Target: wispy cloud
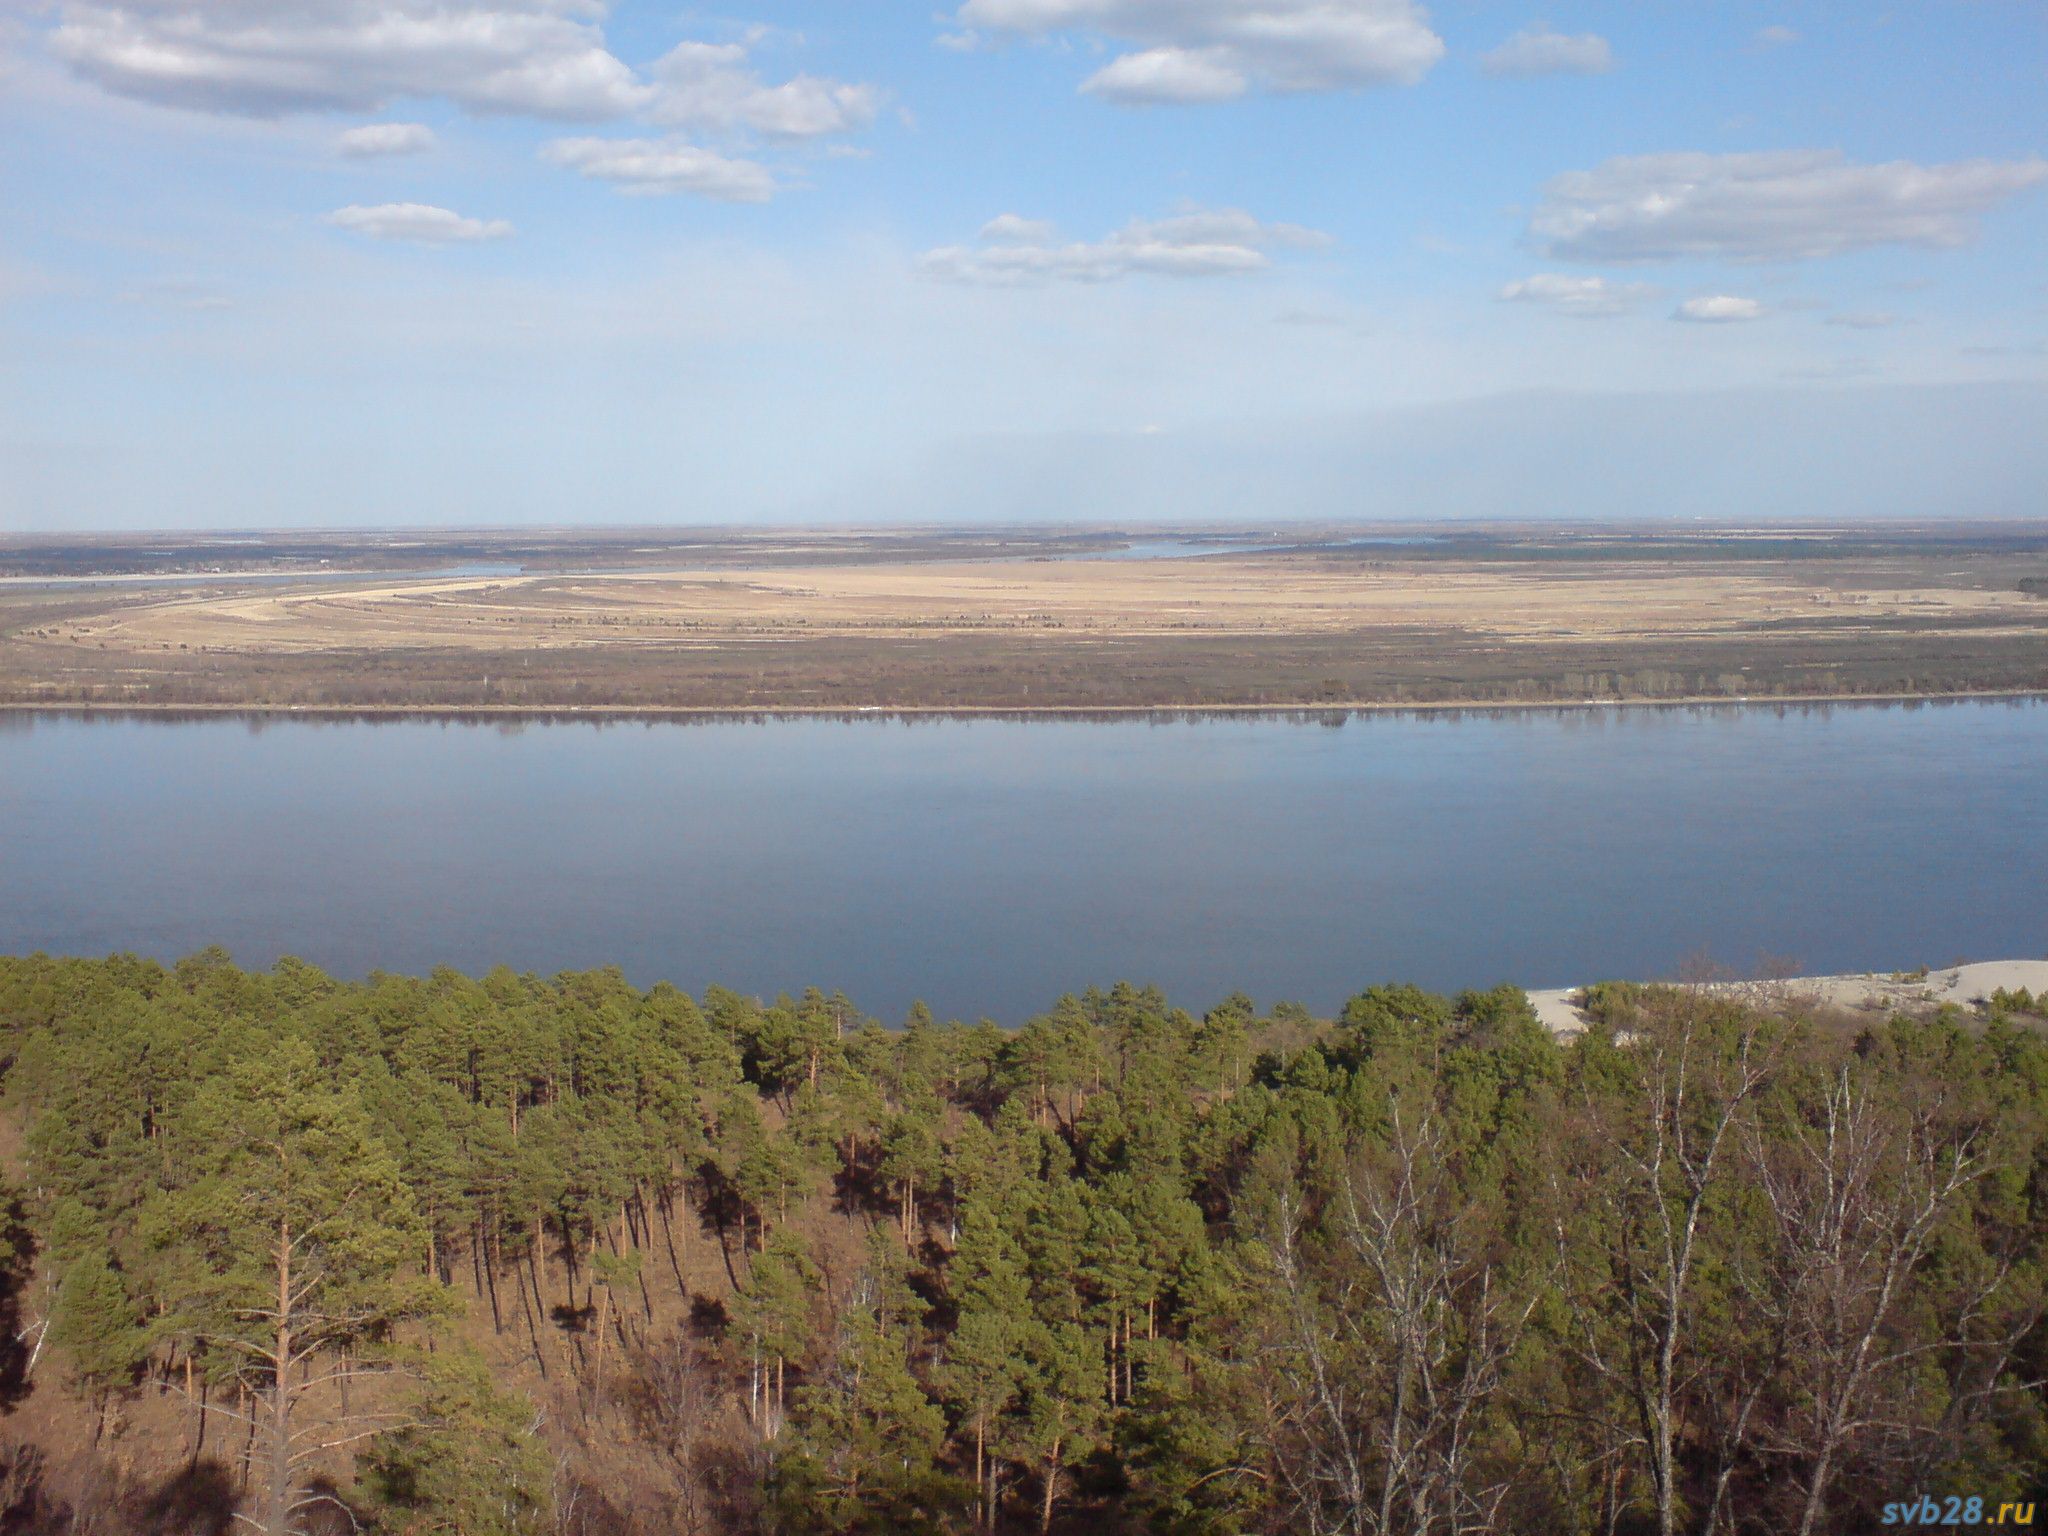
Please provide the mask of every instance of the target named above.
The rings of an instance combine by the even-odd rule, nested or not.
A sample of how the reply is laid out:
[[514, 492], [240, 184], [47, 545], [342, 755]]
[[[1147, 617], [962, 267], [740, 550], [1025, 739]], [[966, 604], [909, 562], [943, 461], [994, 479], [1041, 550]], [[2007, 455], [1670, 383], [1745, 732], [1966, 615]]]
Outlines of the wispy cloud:
[[2048, 177], [2048, 159], [1978, 160], [1932, 165], [1903, 161], [1859, 166], [1833, 150], [1796, 150], [1742, 154], [1678, 153], [1626, 157], [1554, 178], [1530, 220], [1530, 236], [1547, 254], [1568, 259], [1619, 262], [1699, 257], [1751, 260], [1808, 259], [1886, 244], [1953, 248], [1974, 238], [1980, 215]]
[[745, 46], [684, 42], [654, 64], [651, 73], [662, 89], [649, 114], [657, 122], [723, 130], [746, 129], [775, 139], [810, 139], [859, 131], [873, 124], [885, 97], [876, 87], [802, 75], [778, 85], [767, 85], [749, 64]]
[[1523, 30], [1481, 58], [1481, 67], [1489, 76], [1528, 77], [1559, 75], [1596, 75], [1611, 71], [1616, 66], [1611, 47], [1605, 38], [1595, 34], [1568, 35], [1540, 26]]
[[1188, 277], [1238, 276], [1267, 270], [1275, 250], [1312, 248], [1328, 244], [1330, 237], [1297, 225], [1265, 223], [1239, 209], [1189, 209], [1162, 220], [1136, 220], [1100, 241], [1060, 243], [1051, 224], [1006, 213], [984, 225], [978, 245], [943, 247], [925, 253], [920, 266], [927, 276], [946, 281], [1012, 286], [1054, 282], [1097, 283], [1142, 274]]
[[391, 203], [371, 206], [351, 205], [326, 215], [326, 222], [336, 227], [372, 238], [438, 245], [490, 241], [510, 237], [514, 226], [502, 219], [481, 219], [463, 216], [443, 207], [414, 203]]
[[1445, 48], [1416, 0], [966, 0], [954, 19], [964, 35], [978, 32], [1032, 36], [1079, 32], [1131, 48], [1090, 77], [1082, 88], [1106, 99], [1135, 105], [1216, 102], [1255, 92], [1309, 92], [1416, 83], [1441, 59]]
[[1674, 320], [1691, 323], [1720, 324], [1749, 322], [1763, 318], [1768, 311], [1759, 300], [1749, 297], [1722, 294], [1689, 298], [1681, 302], [1671, 315]]
[[632, 113], [652, 101], [657, 92], [608, 50], [590, 6], [541, 0], [387, 0], [375, 6], [335, 4], [333, 0], [85, 0], [66, 6], [50, 45], [78, 74], [117, 94], [194, 109], [262, 116], [317, 110], [378, 110], [397, 98], [442, 97], [472, 111], [564, 119], [604, 119]]
[[[591, 122], [631, 119], [797, 140], [856, 132], [873, 123], [886, 96], [879, 88], [804, 74], [771, 84], [751, 64], [749, 44], [684, 41], [642, 73], [611, 52], [601, 25], [604, 0], [80, 0], [71, 0], [50, 37], [50, 47], [75, 73], [118, 95], [202, 111], [264, 117], [315, 111], [377, 111], [400, 99], [442, 99], [475, 114]], [[370, 124], [342, 136], [345, 154], [409, 153], [432, 143], [426, 127]]]
[[553, 141], [542, 149], [544, 159], [609, 184], [629, 195], [666, 195], [687, 193], [727, 202], [758, 203], [769, 201], [777, 187], [772, 171], [757, 162], [722, 155], [701, 147], [677, 141], [583, 137]]
[[1540, 306], [1562, 315], [1583, 318], [1610, 317], [1628, 312], [1644, 302], [1660, 296], [1661, 290], [1650, 284], [1614, 282], [1602, 276], [1541, 273], [1507, 283], [1498, 293], [1499, 300]]
[[433, 149], [438, 141], [431, 129], [424, 124], [405, 122], [385, 122], [360, 125], [343, 131], [337, 138], [336, 146], [340, 153], [351, 158], [378, 158], [419, 154]]

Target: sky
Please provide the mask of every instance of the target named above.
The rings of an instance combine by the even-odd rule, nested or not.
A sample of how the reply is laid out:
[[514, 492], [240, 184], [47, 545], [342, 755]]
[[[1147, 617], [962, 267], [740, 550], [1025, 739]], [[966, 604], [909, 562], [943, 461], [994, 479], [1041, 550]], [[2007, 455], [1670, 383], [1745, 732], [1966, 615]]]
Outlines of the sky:
[[705, 9], [639, 0], [0, 0], [0, 531], [485, 524], [1281, 522], [1294, 519], [2007, 517], [2048, 515], [2048, 14], [2039, 1], [1535, 0], [817, 0]]

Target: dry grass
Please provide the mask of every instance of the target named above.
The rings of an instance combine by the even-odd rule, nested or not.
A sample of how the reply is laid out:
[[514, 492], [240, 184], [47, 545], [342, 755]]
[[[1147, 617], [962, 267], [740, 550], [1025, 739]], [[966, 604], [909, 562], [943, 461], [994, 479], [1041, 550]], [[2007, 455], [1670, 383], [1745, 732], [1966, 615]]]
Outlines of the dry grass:
[[2016, 628], [2040, 630], [2048, 610], [2022, 593], [1958, 584], [1899, 584], [1897, 571], [1878, 565], [1819, 573], [1809, 565], [1608, 563], [1554, 566], [1332, 561], [1309, 556], [1251, 556], [1177, 560], [874, 564], [419, 581], [126, 597], [41, 639], [132, 652], [175, 648], [269, 655], [434, 648], [498, 650], [689, 644], [748, 638], [919, 636], [998, 631], [1082, 637], [1328, 635], [1389, 628], [1458, 630], [1503, 641], [1713, 636], [1769, 625], [1786, 634], [1907, 621], [1930, 635], [2008, 619]]
[[235, 706], [770, 709], [1128, 708], [1933, 693], [2048, 689], [2048, 602], [2019, 589], [2022, 578], [2048, 578], [2048, 549], [1928, 548], [1869, 535], [1844, 552], [1763, 558], [1727, 538], [1701, 547], [1525, 537], [1475, 540], [1470, 554], [1308, 551], [1153, 560], [1027, 558], [989, 558], [986, 548], [903, 547], [882, 537], [827, 551], [807, 542], [694, 549], [670, 567], [488, 577], [338, 577], [271, 585], [227, 574], [188, 586], [0, 587], [0, 702]]

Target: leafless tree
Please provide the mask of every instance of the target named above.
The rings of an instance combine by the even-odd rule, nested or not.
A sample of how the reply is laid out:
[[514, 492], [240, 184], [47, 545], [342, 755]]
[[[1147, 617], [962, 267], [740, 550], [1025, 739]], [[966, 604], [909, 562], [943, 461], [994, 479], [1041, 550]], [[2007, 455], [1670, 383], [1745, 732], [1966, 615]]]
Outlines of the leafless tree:
[[1846, 1062], [1815, 1093], [1785, 1096], [1781, 1112], [1745, 1128], [1744, 1167], [1768, 1210], [1776, 1248], [1761, 1309], [1775, 1316], [1786, 1345], [1790, 1400], [1771, 1428], [1769, 1448], [1800, 1466], [1799, 1536], [1811, 1536], [1845, 1457], [1863, 1437], [1914, 1433], [1899, 1411], [1907, 1389], [1900, 1378], [1932, 1355], [1964, 1358], [1965, 1375], [1995, 1383], [2040, 1308], [2021, 1304], [2017, 1316], [1999, 1316], [2013, 1266], [1992, 1254], [1932, 1307], [1907, 1308], [1914, 1281], [1946, 1227], [1966, 1214], [1975, 1187], [1999, 1166], [1997, 1125], [1958, 1088], [1938, 1083], [1900, 1085], [1896, 1075], [1877, 1080]]
[[1660, 1536], [1674, 1536], [1682, 1506], [1678, 1462], [1682, 1410], [1706, 1356], [1700, 1346], [1697, 1285], [1709, 1206], [1730, 1177], [1729, 1153], [1773, 1068], [1774, 1053], [1763, 1016], [1699, 987], [1663, 994], [1649, 1001], [1615, 1053], [1618, 1081], [1586, 1082], [1582, 1096], [1582, 1145], [1572, 1188], [1559, 1188], [1559, 1202], [1598, 1202], [1602, 1240], [1588, 1245], [1560, 1220], [1558, 1246], [1572, 1318], [1572, 1348], [1583, 1366], [1626, 1406], [1646, 1462]]
[[1541, 1277], [1514, 1276], [1495, 1264], [1482, 1215], [1461, 1204], [1441, 1120], [1432, 1104], [1393, 1098], [1386, 1146], [1362, 1150], [1345, 1165], [1322, 1207], [1321, 1233], [1310, 1239], [1298, 1190], [1286, 1187], [1272, 1207], [1267, 1247], [1281, 1299], [1283, 1379], [1296, 1385], [1282, 1404], [1275, 1460], [1280, 1479], [1312, 1531], [1340, 1531], [1352, 1536], [1481, 1536], [1495, 1529], [1510, 1483], [1483, 1468], [1477, 1449], [1488, 1409], [1499, 1397], [1505, 1368], [1542, 1295]]
[[671, 1518], [680, 1536], [697, 1536], [711, 1528], [713, 1512], [705, 1465], [708, 1452], [733, 1440], [727, 1384], [705, 1350], [679, 1333], [641, 1348], [630, 1357], [626, 1374], [626, 1402], [639, 1438], [662, 1456], [670, 1475]]

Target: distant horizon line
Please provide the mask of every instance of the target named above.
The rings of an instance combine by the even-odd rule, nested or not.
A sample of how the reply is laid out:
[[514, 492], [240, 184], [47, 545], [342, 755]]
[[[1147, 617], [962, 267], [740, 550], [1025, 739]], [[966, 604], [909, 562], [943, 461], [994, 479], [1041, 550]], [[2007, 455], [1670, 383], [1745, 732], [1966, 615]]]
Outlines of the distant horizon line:
[[937, 520], [874, 521], [574, 522], [489, 522], [277, 524], [0, 529], [0, 543], [54, 540], [86, 542], [166, 538], [199, 542], [277, 538], [408, 536], [444, 534], [533, 536], [553, 533], [589, 539], [658, 534], [798, 534], [840, 537], [901, 533], [970, 535], [984, 539], [1002, 536], [1168, 534], [1188, 532], [1253, 536], [1278, 530], [1392, 530], [1453, 527], [1471, 530], [1533, 528], [1552, 530], [1690, 529], [1728, 534], [1756, 531], [1780, 535], [1809, 529], [1831, 533], [1865, 527], [1896, 529], [2048, 526], [2048, 511], [1961, 515], [1881, 513], [1835, 516], [1753, 514], [1724, 521], [1697, 513], [1647, 514], [1623, 518], [1533, 514], [1499, 515], [1447, 514], [1425, 517], [1271, 517], [1256, 521], [1202, 517], [1164, 520], [1004, 522], [986, 523]]

